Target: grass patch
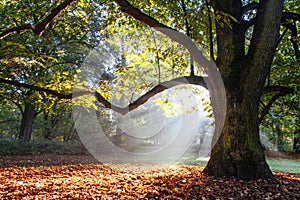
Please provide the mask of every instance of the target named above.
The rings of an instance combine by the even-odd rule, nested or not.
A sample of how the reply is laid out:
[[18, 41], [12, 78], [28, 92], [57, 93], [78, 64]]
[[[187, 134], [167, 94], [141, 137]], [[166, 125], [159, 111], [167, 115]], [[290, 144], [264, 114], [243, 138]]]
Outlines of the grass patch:
[[269, 165], [272, 171], [292, 172], [293, 173], [300, 173], [300, 160], [282, 159], [270, 159], [266, 161]]
[[[272, 171], [288, 172], [293, 173], [300, 173], [300, 160], [298, 159], [281, 159], [277, 158], [279, 159], [267, 159], [267, 163], [268, 163]], [[208, 158], [209, 157], [200, 157], [196, 155], [191, 155], [189, 156], [183, 156], [177, 160], [177, 163], [181, 164], [190, 165], [197, 165], [204, 166], [207, 164]]]

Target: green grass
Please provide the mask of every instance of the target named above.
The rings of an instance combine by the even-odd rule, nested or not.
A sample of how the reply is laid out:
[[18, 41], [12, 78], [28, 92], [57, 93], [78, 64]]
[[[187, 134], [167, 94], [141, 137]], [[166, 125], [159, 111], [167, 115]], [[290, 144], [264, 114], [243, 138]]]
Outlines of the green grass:
[[300, 173], [300, 160], [282, 159], [275, 160], [271, 159], [273, 160], [267, 160], [267, 162], [269, 165], [271, 169], [271, 170], [276, 171], [289, 172], [296, 173]]
[[[294, 173], [300, 173], [300, 160], [284, 159], [268, 159], [267, 162], [272, 170], [274, 171], [278, 171]], [[191, 155], [189, 156], [184, 156], [177, 160], [177, 163], [181, 164], [194, 165], [198, 165], [205, 166], [207, 163], [207, 159], [209, 158], [203, 159], [198, 159], [200, 158], [196, 155]]]
[[208, 158], [199, 158], [199, 156], [197, 155], [190, 155], [188, 156], [183, 156], [179, 158], [176, 162], [176, 163], [190, 165], [198, 165], [205, 166], [207, 164]]

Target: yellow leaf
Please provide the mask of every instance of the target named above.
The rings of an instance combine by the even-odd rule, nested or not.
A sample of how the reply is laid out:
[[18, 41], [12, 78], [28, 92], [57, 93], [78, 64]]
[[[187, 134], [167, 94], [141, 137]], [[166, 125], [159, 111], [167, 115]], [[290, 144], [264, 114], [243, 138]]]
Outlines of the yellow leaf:
[[67, 76], [68, 74], [69, 76], [69, 72], [68, 71], [64, 71], [62, 74]]

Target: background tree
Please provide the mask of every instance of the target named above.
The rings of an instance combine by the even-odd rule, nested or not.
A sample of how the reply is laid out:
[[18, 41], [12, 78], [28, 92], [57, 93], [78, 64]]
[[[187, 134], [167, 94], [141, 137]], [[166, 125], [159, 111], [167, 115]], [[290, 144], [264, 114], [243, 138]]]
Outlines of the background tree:
[[[99, 17], [99, 12], [94, 11], [98, 4], [93, 4], [83, 1], [79, 1], [75, 4], [71, 4], [72, 1], [58, 2], [52, 2], [54, 3], [29, 1], [21, 2], [19, 1], [1, 2], [0, 7], [2, 19], [1, 21], [2, 25], [0, 59], [1, 70], [0, 75], [11, 81], [19, 82], [29, 85], [34, 85], [58, 91], [71, 92], [73, 82], [76, 78], [77, 69], [86, 54], [86, 49], [95, 46], [97, 30], [91, 31], [98, 22], [90, 20], [94, 17]], [[43, 92], [35, 92], [28, 88], [21, 88], [5, 84], [3, 86], [2, 97], [9, 99], [16, 104], [20, 110], [22, 117], [19, 133], [19, 140], [26, 142], [30, 140], [32, 130], [33, 122], [37, 114], [43, 110], [47, 113], [57, 100], [56, 97], [50, 96]], [[22, 32], [22, 34], [10, 34], [15, 32]], [[25, 31], [28, 29], [32, 31]]]

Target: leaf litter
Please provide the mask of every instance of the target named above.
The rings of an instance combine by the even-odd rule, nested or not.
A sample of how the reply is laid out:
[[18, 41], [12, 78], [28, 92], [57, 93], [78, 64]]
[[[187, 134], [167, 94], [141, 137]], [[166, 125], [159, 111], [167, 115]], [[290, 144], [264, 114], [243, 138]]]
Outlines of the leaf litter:
[[[203, 166], [191, 165], [171, 165], [167, 167], [152, 168], [147, 165], [117, 164], [102, 164], [90, 156], [54, 155], [36, 155], [34, 156], [3, 156], [0, 160], [0, 199], [204, 199], [289, 199], [300, 199], [300, 174], [281, 172], [273, 172], [276, 179], [272, 180], [266, 180], [244, 181], [233, 178], [216, 178], [202, 174]], [[147, 167], [147, 171], [142, 169]]]

